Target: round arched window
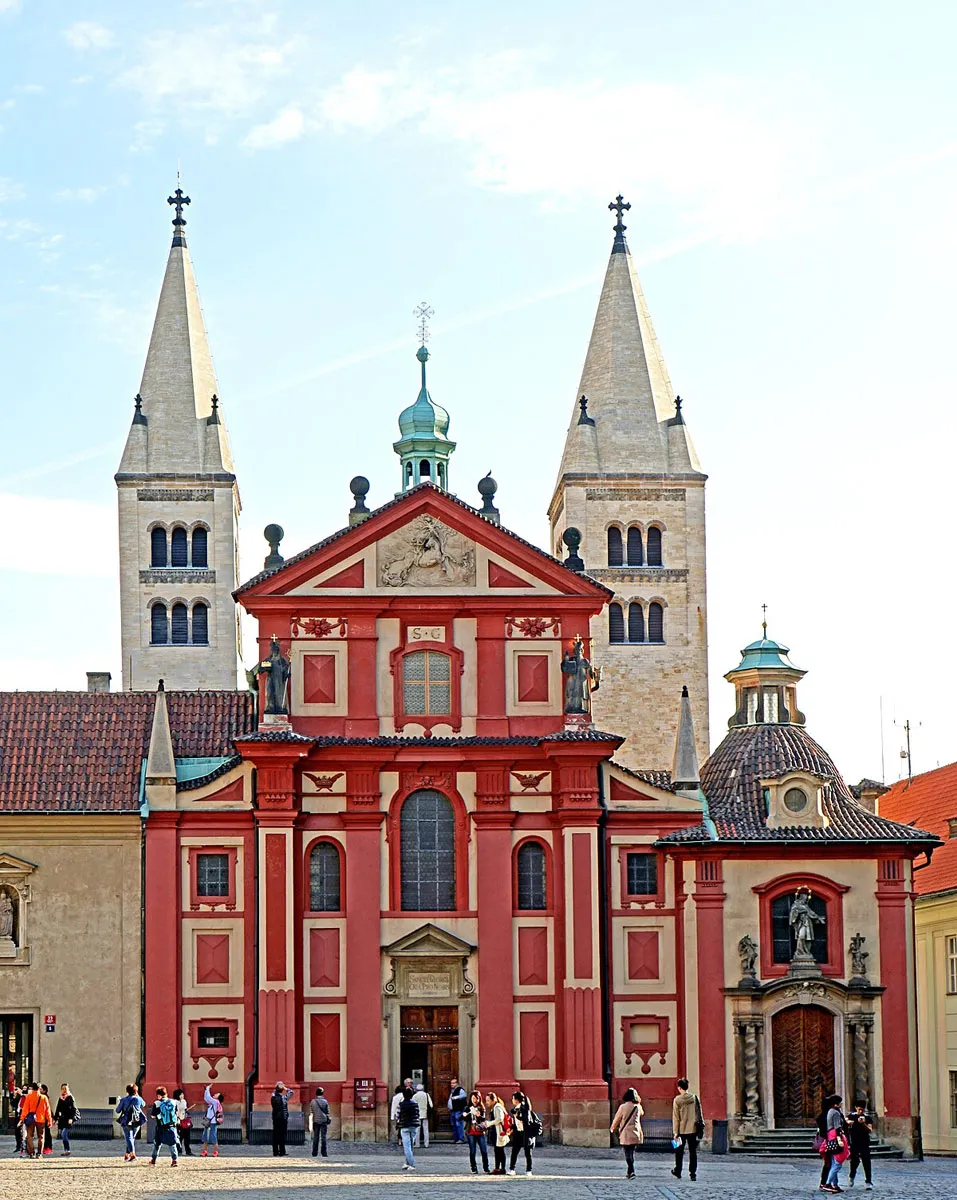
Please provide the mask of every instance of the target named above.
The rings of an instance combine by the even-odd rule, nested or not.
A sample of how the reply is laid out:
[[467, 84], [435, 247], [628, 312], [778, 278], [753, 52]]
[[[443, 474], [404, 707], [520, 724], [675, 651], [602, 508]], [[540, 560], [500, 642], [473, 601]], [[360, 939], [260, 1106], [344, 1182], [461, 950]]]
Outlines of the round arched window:
[[791, 787], [785, 792], [784, 799], [784, 804], [790, 813], [798, 814], [804, 811], [808, 803], [808, 798], [806, 793], [802, 789], [795, 787]]
[[403, 803], [400, 818], [401, 906], [404, 911], [452, 911], [456, 908], [455, 822], [452, 803], [441, 793], [430, 788], [412, 792]]

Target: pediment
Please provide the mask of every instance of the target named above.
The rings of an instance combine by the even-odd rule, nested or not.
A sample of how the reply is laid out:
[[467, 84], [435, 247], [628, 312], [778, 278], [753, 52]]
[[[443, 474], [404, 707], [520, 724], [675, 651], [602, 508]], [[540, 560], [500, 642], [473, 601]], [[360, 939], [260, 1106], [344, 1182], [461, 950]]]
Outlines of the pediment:
[[388, 945], [382, 947], [383, 952], [392, 957], [418, 957], [425, 958], [448, 957], [462, 958], [470, 955], [477, 948], [453, 934], [430, 923], [422, 926]]
[[7, 852], [0, 852], [0, 880], [6, 877], [16, 876], [21, 877], [31, 874], [36, 869], [37, 864], [19, 858]]

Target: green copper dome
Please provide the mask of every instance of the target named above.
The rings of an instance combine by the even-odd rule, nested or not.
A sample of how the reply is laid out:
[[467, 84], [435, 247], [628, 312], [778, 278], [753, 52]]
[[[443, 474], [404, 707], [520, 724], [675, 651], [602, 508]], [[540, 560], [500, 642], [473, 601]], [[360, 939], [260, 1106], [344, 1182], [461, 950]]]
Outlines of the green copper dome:
[[432, 400], [426, 383], [426, 364], [431, 356], [423, 343], [415, 354], [421, 366], [421, 387], [415, 403], [403, 410], [399, 417], [400, 438], [393, 447], [400, 458], [402, 473], [402, 492], [426, 480], [447, 491], [448, 459], [456, 444], [446, 437], [450, 421], [448, 412]]
[[741, 652], [742, 658], [738, 665], [724, 677], [729, 678], [743, 671], [759, 669], [777, 668], [801, 675], [806, 673], [803, 669], [796, 667], [788, 658], [789, 648], [767, 637], [764, 625], [764, 636], [746, 646]]
[[422, 366], [422, 385], [415, 403], [402, 411], [399, 417], [399, 428], [403, 438], [418, 435], [442, 438], [447, 434], [450, 420], [448, 412], [433, 401], [427, 389], [425, 375], [425, 365], [430, 356], [426, 347], [421, 345], [416, 356]]

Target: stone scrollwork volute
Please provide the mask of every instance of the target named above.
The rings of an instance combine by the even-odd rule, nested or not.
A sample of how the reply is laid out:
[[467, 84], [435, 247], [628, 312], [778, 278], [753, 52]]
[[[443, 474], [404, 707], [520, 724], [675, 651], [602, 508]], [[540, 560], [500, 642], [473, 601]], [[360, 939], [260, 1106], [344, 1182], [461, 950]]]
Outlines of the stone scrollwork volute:
[[398, 991], [397, 976], [397, 962], [395, 958], [390, 959], [391, 972], [391, 976], [384, 986], [383, 991], [385, 995], [393, 997], [397, 995]]
[[468, 973], [469, 959], [463, 956], [462, 963], [462, 981], [461, 996], [470, 996], [474, 994], [476, 990], [475, 983], [469, 978]]

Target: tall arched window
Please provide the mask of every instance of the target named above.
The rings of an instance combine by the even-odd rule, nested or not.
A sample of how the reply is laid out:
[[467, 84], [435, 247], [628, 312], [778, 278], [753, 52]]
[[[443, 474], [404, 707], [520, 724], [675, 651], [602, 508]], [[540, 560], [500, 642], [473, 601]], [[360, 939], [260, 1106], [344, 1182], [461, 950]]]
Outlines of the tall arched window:
[[615, 527], [610, 527], [607, 532], [607, 554], [608, 566], [613, 567], [623, 565], [624, 558], [623, 553], [623, 544], [621, 531]]
[[209, 640], [208, 633], [208, 607], [205, 603], [200, 601], [193, 606], [192, 613], [192, 643], [198, 645], [207, 645]]
[[664, 643], [663, 624], [663, 609], [661, 604], [654, 602], [649, 605], [648, 618], [648, 641], [654, 643]]
[[608, 619], [609, 625], [609, 641], [613, 644], [625, 642], [625, 628], [623, 610], [621, 604], [614, 602], [609, 605]]
[[402, 662], [403, 682], [403, 702], [405, 715], [440, 715], [451, 714], [451, 658], [446, 654], [434, 651], [419, 651], [404, 655]]
[[632, 643], [643, 643], [645, 639], [645, 626], [642, 605], [632, 601], [629, 605], [628, 614], [628, 641]]
[[431, 464], [429, 460], [421, 460], [419, 467], [419, 476], [420, 480], [423, 479], [431, 478]]
[[340, 854], [336, 846], [329, 842], [320, 842], [311, 850], [309, 868], [310, 912], [332, 912], [341, 910]]
[[642, 536], [640, 528], [633, 526], [627, 530], [627, 559], [628, 565], [635, 566], [639, 566], [643, 565], [643, 557]]
[[646, 541], [647, 545], [647, 565], [651, 567], [658, 567], [662, 566], [662, 532], [660, 528], [653, 526], [648, 529]]
[[151, 529], [151, 566], [155, 568], [168, 566], [167, 532], [164, 528], [158, 526]]
[[401, 908], [406, 911], [453, 911], [456, 906], [455, 832], [454, 814], [450, 800], [438, 791], [426, 789], [412, 792], [403, 803], [400, 820]]
[[175, 568], [182, 568], [188, 566], [188, 545], [187, 532], [184, 527], [179, 526], [173, 529], [171, 536], [171, 566]]
[[188, 611], [186, 605], [182, 603], [173, 604], [171, 615], [171, 639], [173, 644], [178, 645], [188, 644]]
[[517, 908], [521, 910], [543, 910], [547, 908], [546, 856], [544, 848], [537, 842], [525, 842], [519, 849], [517, 856]]
[[158, 645], [169, 644], [169, 625], [166, 605], [162, 603], [155, 603], [151, 609], [151, 644]]
[[192, 544], [191, 565], [196, 568], [208, 568], [208, 533], [205, 527], [194, 528], [192, 535]]

